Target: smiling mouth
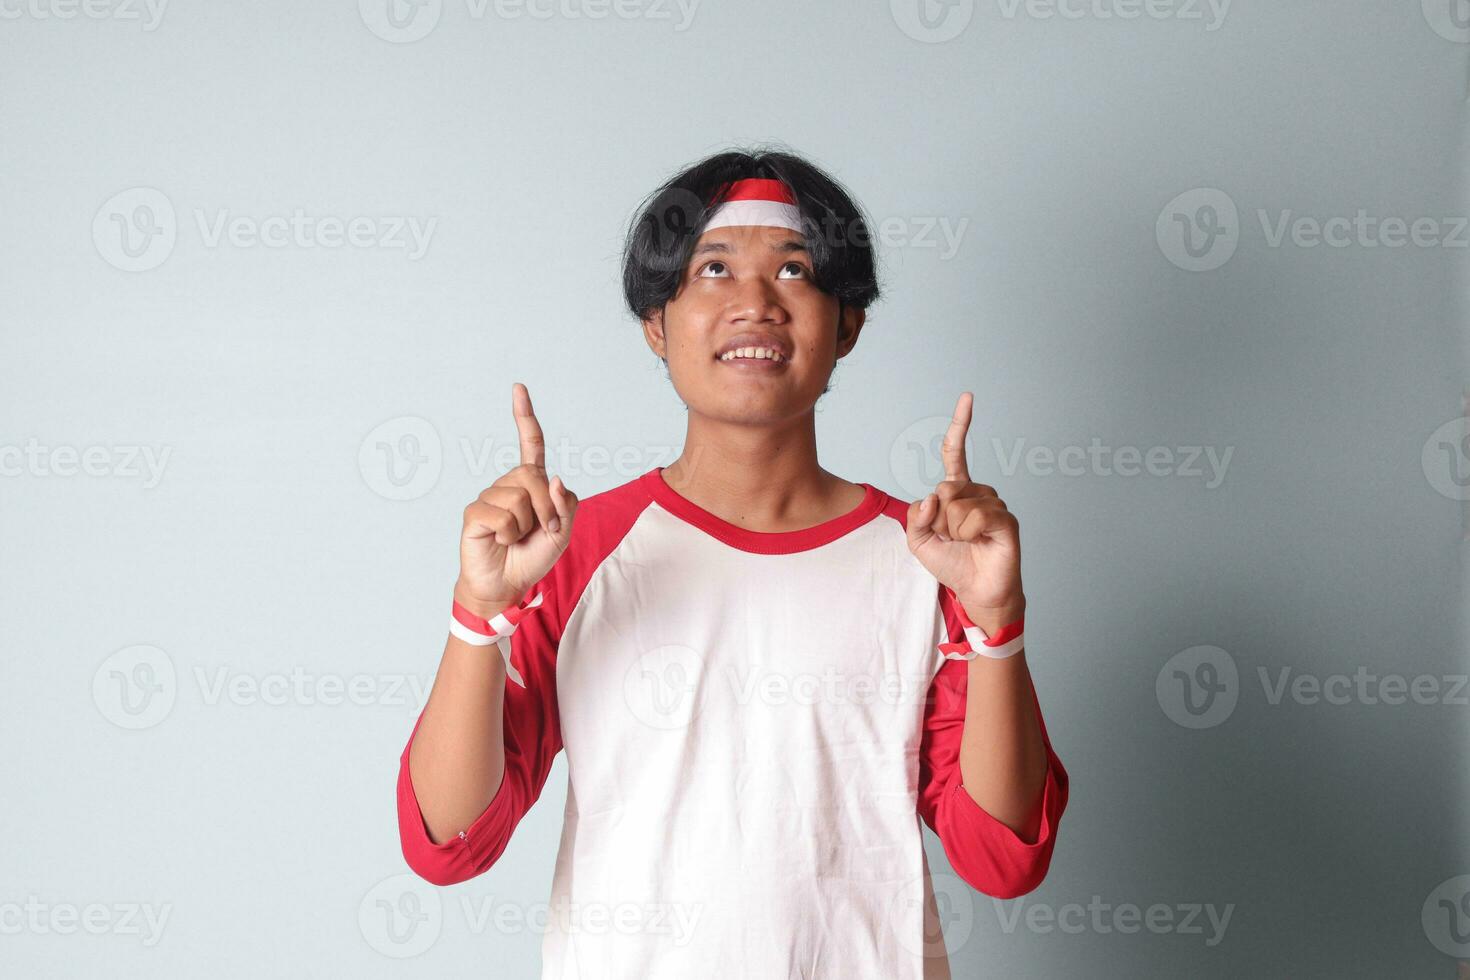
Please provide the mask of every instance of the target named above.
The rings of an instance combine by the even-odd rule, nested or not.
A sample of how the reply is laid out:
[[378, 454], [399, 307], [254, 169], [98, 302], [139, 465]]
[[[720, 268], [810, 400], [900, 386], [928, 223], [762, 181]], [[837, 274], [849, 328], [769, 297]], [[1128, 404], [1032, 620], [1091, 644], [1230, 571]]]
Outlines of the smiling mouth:
[[733, 349], [717, 356], [719, 363], [749, 367], [762, 367], [771, 368], [783, 366], [788, 363], [788, 359], [779, 351], [773, 348], [757, 346], [747, 346]]

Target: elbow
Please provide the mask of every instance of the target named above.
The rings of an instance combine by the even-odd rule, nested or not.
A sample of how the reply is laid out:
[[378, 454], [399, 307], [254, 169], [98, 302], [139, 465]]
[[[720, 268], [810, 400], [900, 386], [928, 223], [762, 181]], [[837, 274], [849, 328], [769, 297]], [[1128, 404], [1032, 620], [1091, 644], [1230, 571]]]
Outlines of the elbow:
[[464, 862], [454, 860], [453, 856], [437, 853], [426, 853], [410, 845], [405, 841], [402, 852], [409, 869], [418, 877], [434, 885], [443, 887], [460, 883], [474, 877], [478, 872]]
[[464, 882], [488, 871], [506, 851], [514, 821], [506, 809], [507, 796], [503, 786], [482, 814], [465, 830], [438, 843], [430, 836], [413, 785], [406, 753], [398, 774], [398, 843], [410, 870], [426, 882], [440, 886]]
[[1049, 870], [1053, 848], [1051, 838], [1030, 847], [1015, 841], [1005, 842], [996, 840], [974, 841], [967, 847], [953, 847], [941, 834], [941, 843], [956, 875], [979, 892], [997, 899], [1017, 898], [1034, 890], [1043, 882]]
[[1048, 873], [1050, 862], [1050, 851], [1046, 854], [1025, 862], [1012, 864], [1002, 867], [993, 865], [985, 868], [965, 868], [955, 865], [956, 874], [979, 892], [991, 897], [1004, 900], [1017, 898], [1027, 894], [1039, 887]]
[[[495, 841], [484, 816], [466, 831], [438, 843], [431, 837], [413, 787], [406, 752], [401, 762], [397, 787], [397, 821], [401, 851], [410, 870], [421, 879], [438, 886], [448, 886], [468, 880], [487, 870], [504, 850], [504, 841]], [[483, 846], [471, 847], [472, 835], [475, 844]]]
[[488, 828], [474, 827], [442, 843], [435, 843], [428, 835], [418, 808], [400, 808], [399, 819], [400, 846], [405, 861], [411, 871], [421, 879], [438, 886], [446, 886], [461, 883], [488, 871], [505, 851], [506, 839], [487, 834]]
[[936, 828], [947, 856], [956, 874], [979, 892], [998, 899], [1017, 898], [1038, 888], [1048, 873], [1068, 795], [1067, 775], [1053, 756], [1053, 765], [1049, 767], [1039, 804], [1040, 821], [1035, 840], [1028, 841], [982, 809], [956, 780], [951, 786], [948, 808], [943, 812]]

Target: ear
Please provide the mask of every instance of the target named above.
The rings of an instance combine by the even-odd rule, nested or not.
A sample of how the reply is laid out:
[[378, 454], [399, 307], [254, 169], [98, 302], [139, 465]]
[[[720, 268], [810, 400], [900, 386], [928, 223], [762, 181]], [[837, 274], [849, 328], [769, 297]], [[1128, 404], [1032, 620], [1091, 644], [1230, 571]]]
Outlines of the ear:
[[836, 357], [840, 359], [851, 351], [855, 345], [865, 321], [865, 310], [841, 304], [840, 308], [837, 331]]
[[663, 308], [653, 311], [651, 318], [645, 318], [641, 320], [642, 327], [645, 339], [652, 351], [662, 360], [667, 360], [667, 346], [664, 331], [664, 325]]

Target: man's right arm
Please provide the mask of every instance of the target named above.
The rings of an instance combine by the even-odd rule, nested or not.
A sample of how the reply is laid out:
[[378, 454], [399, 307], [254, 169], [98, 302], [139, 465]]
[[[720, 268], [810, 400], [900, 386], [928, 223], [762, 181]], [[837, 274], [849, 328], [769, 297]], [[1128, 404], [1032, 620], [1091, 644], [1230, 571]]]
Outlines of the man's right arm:
[[[526, 686], [507, 681], [505, 666], [497, 646], [474, 646], [450, 635], [432, 691], [400, 758], [397, 798], [400, 839], [405, 859], [415, 874], [441, 886], [466, 880], [486, 871], [503, 853], [517, 824], [539, 796], [561, 745], [555, 682], [558, 610], [549, 583], [542, 583], [543, 604], [525, 617], [510, 638], [514, 663]], [[481, 607], [479, 614], [489, 618], [499, 611]]]
[[[515, 383], [511, 400], [523, 460], [466, 506], [460, 544], [460, 573], [454, 589], [457, 611], [428, 700], [401, 756], [397, 792], [400, 839], [408, 865], [425, 879], [442, 885], [464, 880], [486, 870], [502, 853], [516, 824], [539, 795], [560, 742], [554, 663], [560, 634], [558, 601], [548, 579], [569, 543], [578, 500], [557, 478], [546, 479], [543, 436], [524, 385]], [[486, 621], [532, 597], [540, 589], [540, 605], [529, 607], [505, 639], [520, 682], [507, 685], [507, 668], [496, 642], [481, 646], [454, 635], [466, 621], [475, 622], [482, 637], [496, 632]]]

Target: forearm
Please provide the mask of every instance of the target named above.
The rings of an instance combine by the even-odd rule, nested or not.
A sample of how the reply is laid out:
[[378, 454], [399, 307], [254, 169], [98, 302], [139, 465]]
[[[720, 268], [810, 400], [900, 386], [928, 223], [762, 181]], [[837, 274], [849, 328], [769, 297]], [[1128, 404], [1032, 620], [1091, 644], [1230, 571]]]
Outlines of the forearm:
[[[1035, 697], [1024, 650], [1002, 660], [978, 656], [968, 663], [965, 719], [959, 761], [964, 788], [978, 805], [1027, 841], [1035, 841], [1040, 825], [1042, 792], [1046, 781], [1047, 757], [1035, 706]], [[982, 611], [971, 619], [990, 635], [1022, 614], [1021, 608], [998, 612]]]
[[[503, 717], [506, 676], [504, 663], [495, 646], [477, 647], [449, 635], [429, 698], [409, 752], [410, 775], [430, 839], [437, 844], [453, 838], [483, 813], [500, 788], [505, 768]], [[460, 601], [478, 615], [489, 619], [514, 602], [477, 604], [460, 597]]]

